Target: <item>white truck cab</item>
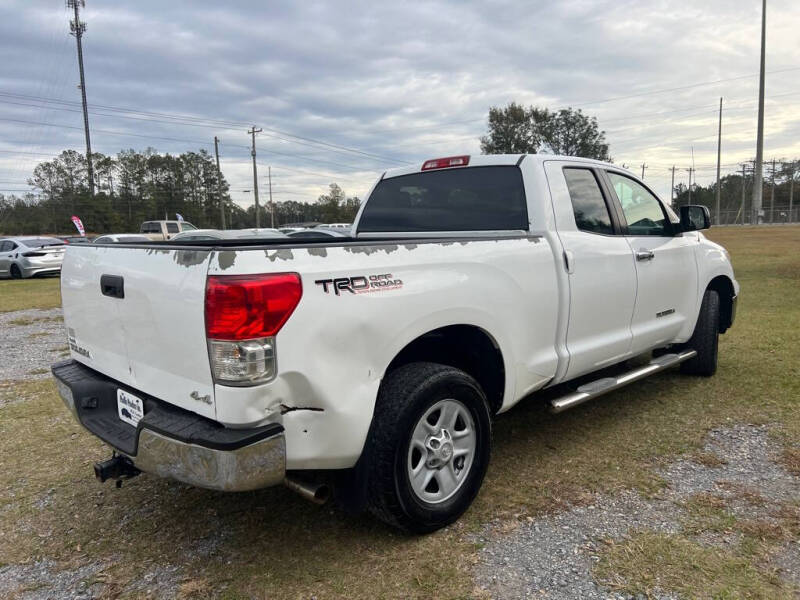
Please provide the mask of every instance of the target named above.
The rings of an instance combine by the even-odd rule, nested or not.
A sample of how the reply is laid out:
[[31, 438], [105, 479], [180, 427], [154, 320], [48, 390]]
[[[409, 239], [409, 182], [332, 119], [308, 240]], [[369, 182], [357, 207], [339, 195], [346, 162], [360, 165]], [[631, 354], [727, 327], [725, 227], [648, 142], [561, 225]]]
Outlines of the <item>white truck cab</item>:
[[543, 389], [559, 386], [551, 410], [560, 412], [651, 374], [680, 364], [683, 373], [710, 376], [716, 369], [718, 336], [732, 326], [739, 289], [726, 251], [702, 235], [709, 224], [708, 210], [701, 206], [682, 207], [678, 215], [637, 177], [615, 165], [581, 158], [536, 155], [450, 156], [384, 173], [372, 188], [347, 237], [294, 240], [263, 238], [69, 247], [62, 271], [62, 294], [72, 359], [52, 367], [63, 399], [78, 420], [115, 450], [114, 458], [95, 466], [98, 477], [118, 479], [146, 472], [214, 489], [247, 490], [283, 482], [312, 499], [321, 499], [332, 488], [339, 501], [364, 507], [388, 523], [417, 532], [431, 531], [455, 520], [468, 507], [480, 487], [491, 452], [491, 418]]
[[143, 222], [140, 228], [140, 233], [145, 235], [150, 239], [155, 241], [168, 240], [179, 233], [196, 230], [197, 228], [189, 222], [180, 220], [159, 220], [155, 221], [149, 221]]

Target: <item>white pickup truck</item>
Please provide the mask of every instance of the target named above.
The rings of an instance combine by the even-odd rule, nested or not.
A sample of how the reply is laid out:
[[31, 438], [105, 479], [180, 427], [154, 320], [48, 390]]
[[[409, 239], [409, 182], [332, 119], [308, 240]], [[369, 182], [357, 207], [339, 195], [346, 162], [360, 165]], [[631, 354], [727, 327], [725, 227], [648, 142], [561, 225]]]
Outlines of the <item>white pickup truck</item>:
[[331, 492], [349, 507], [365, 508], [388, 523], [415, 532], [429, 532], [457, 519], [476, 497], [490, 459], [492, 417], [546, 388], [556, 413], [680, 362], [682, 372], [710, 376], [716, 369], [718, 336], [732, 325], [739, 290], [727, 252], [698, 231], [709, 226], [708, 210], [700, 206], [682, 207], [679, 217], [636, 177], [614, 165], [585, 159], [538, 155], [454, 156], [384, 173], [372, 189], [348, 238], [237, 240], [69, 246], [60, 283], [72, 360], [54, 365], [53, 372], [66, 405], [83, 426], [113, 448], [112, 458], [95, 466], [97, 478], [121, 480], [145, 472], [217, 490], [249, 490], [283, 482], [311, 499], [322, 500]]

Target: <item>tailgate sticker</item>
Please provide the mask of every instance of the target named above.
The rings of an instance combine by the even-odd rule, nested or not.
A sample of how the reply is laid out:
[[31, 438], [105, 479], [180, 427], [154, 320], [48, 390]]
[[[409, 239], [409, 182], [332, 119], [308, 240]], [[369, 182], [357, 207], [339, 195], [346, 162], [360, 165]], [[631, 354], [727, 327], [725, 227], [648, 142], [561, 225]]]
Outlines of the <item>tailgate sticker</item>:
[[91, 359], [92, 357], [90, 351], [80, 346], [77, 341], [76, 334], [75, 330], [72, 328], [68, 328], [68, 343], [71, 350], [87, 358]]

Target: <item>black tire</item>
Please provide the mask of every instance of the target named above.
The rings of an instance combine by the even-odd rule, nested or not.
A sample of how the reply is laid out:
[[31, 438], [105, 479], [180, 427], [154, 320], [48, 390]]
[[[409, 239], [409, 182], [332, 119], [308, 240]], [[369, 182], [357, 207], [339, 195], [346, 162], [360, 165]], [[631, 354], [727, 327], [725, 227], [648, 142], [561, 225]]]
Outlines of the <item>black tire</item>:
[[720, 301], [718, 293], [713, 290], [706, 290], [704, 295], [695, 329], [692, 336], [687, 343], [683, 345], [683, 349], [692, 349], [697, 352], [697, 356], [682, 363], [681, 368], [682, 373], [709, 377], [714, 375], [717, 369], [720, 314]]
[[13, 264], [10, 267], [10, 274], [12, 279], [21, 279], [23, 276], [22, 272], [18, 266], [19, 265]]
[[[369, 434], [365, 447], [364, 460], [367, 508], [374, 516], [388, 524], [406, 531], [416, 533], [429, 533], [452, 523], [464, 513], [478, 493], [488, 466], [491, 450], [491, 419], [489, 407], [483, 390], [473, 378], [459, 369], [435, 363], [418, 362], [401, 366], [387, 375], [381, 385]], [[407, 467], [410, 445], [414, 428], [429, 408], [444, 399], [456, 399], [469, 411], [475, 428], [476, 442], [471, 465], [462, 482], [451, 497], [433, 504], [424, 501], [412, 490]]]

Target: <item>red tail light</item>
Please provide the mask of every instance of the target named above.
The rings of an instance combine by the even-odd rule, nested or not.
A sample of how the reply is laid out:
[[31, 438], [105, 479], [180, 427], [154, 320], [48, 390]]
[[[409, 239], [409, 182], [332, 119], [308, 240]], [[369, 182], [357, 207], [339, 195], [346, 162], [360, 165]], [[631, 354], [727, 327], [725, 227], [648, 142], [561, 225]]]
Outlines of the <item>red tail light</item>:
[[426, 161], [422, 166], [421, 171], [454, 167], [467, 166], [469, 163], [470, 155], [463, 155], [461, 156], [457, 156], [434, 159]]
[[230, 275], [209, 276], [206, 287], [205, 316], [207, 338], [219, 340], [241, 340], [274, 336], [291, 316], [302, 296], [302, 284], [299, 275], [295, 273], [284, 273], [280, 274]]

